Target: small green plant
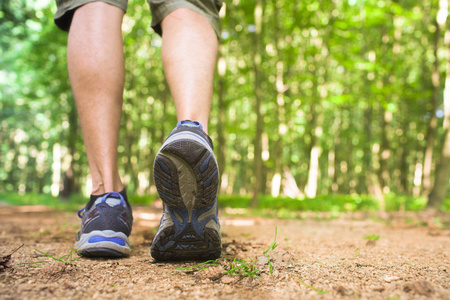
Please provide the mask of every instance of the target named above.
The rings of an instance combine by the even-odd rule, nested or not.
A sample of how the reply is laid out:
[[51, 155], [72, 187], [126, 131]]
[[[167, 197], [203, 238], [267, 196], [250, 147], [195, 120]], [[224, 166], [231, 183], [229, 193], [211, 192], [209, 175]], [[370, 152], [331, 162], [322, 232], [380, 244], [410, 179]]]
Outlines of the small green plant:
[[435, 217], [433, 220], [434, 225], [438, 228], [443, 228], [444, 226], [439, 217]]
[[256, 278], [260, 274], [260, 270], [256, 268], [256, 267], [253, 261], [249, 262], [243, 259], [236, 258], [235, 257], [231, 263], [230, 269], [223, 273], [222, 275], [226, 275], [248, 277]]
[[[57, 258], [51, 255], [37, 249], [33, 249], [36, 251], [50, 258], [54, 261], [56, 261], [64, 264], [65, 265], [69, 265], [73, 266], [74, 265], [74, 261], [82, 257], [73, 257], [73, 254], [78, 250], [72, 249], [69, 253]], [[37, 267], [43, 267], [39, 264], [48, 263], [52, 262], [50, 261], [41, 261], [24, 263], [20, 263], [17, 265], [34, 265]]]
[[309, 285], [303, 281], [299, 278], [295, 276], [292, 275], [293, 278], [300, 282], [300, 283], [308, 288], [309, 288], [315, 291], [319, 294], [326, 294], [330, 292], [322, 290], [321, 290], [310, 285]]
[[372, 241], [376, 241], [379, 240], [380, 236], [380, 235], [371, 234], [373, 235], [369, 235], [362, 238], [368, 240]]
[[284, 230], [282, 228], [282, 231], [284, 235], [284, 240], [289, 243], [289, 239], [286, 234]]
[[[186, 271], [202, 271], [208, 269], [212, 267], [217, 267], [221, 266], [226, 270], [221, 275], [228, 275], [235, 276], [250, 277], [254, 278], [258, 277], [261, 272], [256, 266], [255, 261], [248, 261], [238, 257], [232, 258], [219, 258], [215, 260], [209, 260], [193, 266], [185, 267], [178, 267], [177, 270]], [[265, 250], [262, 251], [267, 259], [269, 267], [269, 272], [272, 276], [273, 272], [273, 267], [271, 259], [269, 255], [269, 251], [273, 250], [278, 247], [277, 240], [277, 227], [275, 227], [275, 235], [273, 243]]]
[[270, 250], [274, 250], [278, 245], [276, 242], [277, 236], [277, 227], [275, 227], [275, 235], [273, 243], [269, 246], [269, 248], [262, 252], [264, 253], [264, 254], [267, 258], [269, 266], [269, 272], [271, 276], [273, 273], [273, 267], [271, 259], [268, 253]]
[[211, 267], [215, 267], [220, 265], [219, 264], [218, 262], [220, 261], [227, 260], [224, 258], [219, 258], [215, 260], [209, 260], [193, 266], [185, 267], [178, 267], [177, 270], [188, 271], [202, 271], [207, 269]]
[[260, 270], [256, 268], [256, 267], [253, 261], [249, 262], [247, 260], [236, 257], [232, 259], [223, 258], [219, 258], [215, 260], [209, 260], [193, 266], [185, 267], [178, 267], [177, 270], [188, 271], [202, 271], [207, 269], [211, 267], [216, 267], [223, 266], [226, 271], [221, 274], [226, 275], [248, 277], [256, 278], [260, 274]]
[[355, 257], [360, 257], [360, 248], [356, 248], [355, 253]]

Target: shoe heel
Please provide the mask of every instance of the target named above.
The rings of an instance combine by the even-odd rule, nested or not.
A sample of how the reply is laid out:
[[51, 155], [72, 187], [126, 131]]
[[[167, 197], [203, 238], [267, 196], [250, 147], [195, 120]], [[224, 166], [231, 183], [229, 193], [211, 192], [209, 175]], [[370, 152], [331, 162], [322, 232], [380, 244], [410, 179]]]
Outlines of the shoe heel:
[[155, 159], [154, 168], [154, 173], [155, 183], [162, 200], [168, 207], [184, 208], [188, 210], [197, 209], [213, 204], [216, 199], [219, 181], [219, 175], [217, 163], [213, 154], [204, 146], [196, 141], [186, 140], [177, 140], [165, 146], [158, 154]]

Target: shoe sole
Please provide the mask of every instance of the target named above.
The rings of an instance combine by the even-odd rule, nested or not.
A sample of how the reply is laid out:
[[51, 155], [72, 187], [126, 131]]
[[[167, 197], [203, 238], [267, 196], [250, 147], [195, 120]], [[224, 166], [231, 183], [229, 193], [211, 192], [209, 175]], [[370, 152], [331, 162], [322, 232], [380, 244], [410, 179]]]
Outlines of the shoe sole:
[[217, 217], [215, 213], [217, 203], [216, 199], [219, 181], [218, 166], [212, 150], [200, 141], [193, 140], [192, 138], [186, 139], [186, 133], [166, 143], [155, 158], [154, 171], [155, 185], [162, 200], [165, 204], [174, 224], [159, 232], [152, 243], [151, 256], [158, 260], [195, 260], [212, 259], [220, 257], [221, 251], [221, 237]]
[[115, 258], [128, 257], [131, 250], [129, 244], [128, 237], [124, 233], [120, 232], [116, 232], [111, 230], [107, 230], [101, 231], [96, 230], [89, 233], [82, 234], [79, 240], [75, 244], [75, 249], [77, 249], [77, 254], [86, 257], [108, 257]]

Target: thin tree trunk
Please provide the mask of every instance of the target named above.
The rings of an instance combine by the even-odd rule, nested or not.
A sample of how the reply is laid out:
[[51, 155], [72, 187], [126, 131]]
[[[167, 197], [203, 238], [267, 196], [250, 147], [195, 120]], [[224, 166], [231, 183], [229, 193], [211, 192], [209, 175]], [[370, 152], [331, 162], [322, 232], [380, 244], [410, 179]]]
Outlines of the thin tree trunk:
[[68, 150], [70, 157], [70, 166], [68, 170], [64, 172], [63, 179], [63, 189], [60, 194], [63, 199], [67, 199], [69, 196], [78, 191], [76, 185], [76, 178], [74, 168], [74, 155], [76, 151], [76, 144], [78, 132], [78, 116], [76, 108], [74, 101], [71, 101], [71, 108], [69, 114], [69, 125], [68, 146]]
[[[323, 68], [323, 83], [320, 85], [315, 85], [313, 99], [317, 100], [311, 104], [312, 118], [311, 147], [309, 167], [308, 178], [307, 184], [305, 188], [305, 192], [306, 196], [312, 198], [317, 195], [318, 185], [320, 173], [319, 160], [322, 150], [321, 145], [323, 114], [322, 102], [327, 98], [328, 94], [327, 86], [328, 74], [327, 70], [328, 64], [328, 45], [327, 40], [319, 42], [318, 47], [321, 49], [322, 55], [316, 55], [316, 69], [320, 60], [324, 62], [321, 68]], [[317, 94], [316, 89], [320, 89]], [[328, 37], [328, 33], [325, 38], [326, 40]]]
[[316, 104], [312, 103], [311, 105], [314, 111], [313, 112], [314, 116], [313, 119], [312, 138], [309, 167], [307, 184], [305, 188], [305, 192], [306, 196], [311, 198], [315, 197], [317, 193], [319, 173], [319, 160], [321, 152], [320, 140], [322, 132], [322, 126], [321, 128], [322, 118], [322, 111], [321, 104], [318, 100]]
[[337, 193], [339, 188], [338, 181], [339, 164], [338, 163], [339, 158], [340, 138], [341, 125], [342, 121], [342, 115], [339, 110], [337, 110], [333, 124], [333, 139], [332, 148], [329, 153], [329, 163], [328, 174], [330, 182], [330, 186], [329, 193]]
[[256, 131], [254, 149], [254, 177], [255, 181], [253, 185], [253, 194], [251, 203], [252, 207], [256, 207], [258, 203], [258, 196], [263, 185], [262, 146], [263, 118], [261, 110], [262, 94], [261, 83], [262, 83], [260, 67], [262, 50], [261, 49], [261, 40], [263, 8], [262, 0], [257, 0], [255, 6], [254, 12], [255, 30], [253, 35], [254, 39], [254, 58], [253, 62], [254, 78], [254, 89], [256, 101], [255, 107], [255, 111], [257, 119], [256, 126]]
[[[274, 143], [274, 174], [271, 183], [271, 193], [273, 197], [279, 197], [282, 179], [283, 159], [283, 136], [286, 132], [286, 125], [284, 124], [285, 112], [284, 106], [285, 102], [284, 97], [285, 92], [284, 77], [284, 66], [281, 54], [281, 46], [283, 35], [276, 36], [275, 49], [279, 59], [276, 65], [276, 83], [275, 85], [277, 97], [276, 98], [275, 119], [278, 129]], [[272, 0], [273, 6], [274, 23], [278, 33], [281, 31], [279, 19], [279, 9], [277, 5], [280, 1]]]
[[[445, 36], [445, 44], [447, 52], [446, 61], [446, 77], [444, 93], [444, 137], [443, 135], [444, 142], [440, 162], [436, 167], [436, 172], [434, 186], [428, 198], [427, 208], [438, 208], [442, 203], [447, 196], [448, 198], [448, 191], [450, 175], [450, 29], [448, 23]], [[445, 7], [445, 11], [448, 12], [448, 0], [440, 0], [440, 7]], [[438, 20], [439, 22], [439, 15]]]
[[226, 148], [225, 128], [226, 119], [226, 115], [227, 109], [225, 103], [225, 89], [226, 61], [222, 55], [222, 51], [219, 51], [218, 68], [218, 73], [219, 77], [218, 84], [218, 122], [217, 126], [218, 136], [218, 162], [219, 168], [221, 175], [221, 179], [225, 172], [226, 160], [225, 152]]
[[429, 103], [429, 114], [430, 118], [427, 125], [426, 142], [426, 146], [424, 155], [423, 174], [423, 189], [422, 194], [427, 195], [431, 188], [431, 177], [433, 154], [434, 146], [436, 137], [437, 125], [437, 119], [436, 114], [437, 104], [439, 96], [440, 79], [439, 66], [439, 58], [438, 54], [440, 42], [441, 29], [442, 27], [436, 20], [436, 27], [434, 45], [434, 62], [432, 76], [432, 89], [433, 91], [431, 100]]

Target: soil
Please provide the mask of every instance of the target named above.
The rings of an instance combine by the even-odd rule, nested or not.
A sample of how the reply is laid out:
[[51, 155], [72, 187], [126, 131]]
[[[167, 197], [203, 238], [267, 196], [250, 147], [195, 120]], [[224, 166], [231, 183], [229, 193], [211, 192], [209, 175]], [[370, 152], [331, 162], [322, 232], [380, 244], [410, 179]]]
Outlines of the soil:
[[[157, 207], [134, 207], [135, 224], [130, 239], [133, 249], [129, 258], [121, 259], [76, 259], [70, 264], [54, 261], [35, 249], [58, 258], [71, 252], [80, 221], [75, 213], [56, 212], [44, 206], [14, 207], [5, 205], [0, 207], [0, 299], [39, 299], [60, 298], [83, 299], [89, 298], [106, 299], [268, 299], [450, 299], [450, 229], [441, 224], [450, 215], [441, 215], [438, 220], [434, 215], [419, 214], [381, 215], [375, 220], [363, 214], [342, 215], [336, 219], [327, 219], [327, 215], [305, 214], [301, 220], [279, 220], [221, 214], [223, 241], [223, 259], [212, 265], [206, 265], [204, 271], [194, 267], [200, 262], [158, 263], [148, 253], [159, 221], [161, 208]], [[233, 258], [245, 260], [252, 267], [257, 277], [244, 276], [243, 272], [234, 274], [223, 274], [231, 268]], [[276, 227], [278, 247], [267, 252], [272, 268], [264, 252], [274, 241]], [[365, 240], [368, 235], [379, 235], [379, 240]], [[39, 261], [53, 261], [48, 263], [22, 264]], [[11, 252], [23, 244], [23, 248]]]

